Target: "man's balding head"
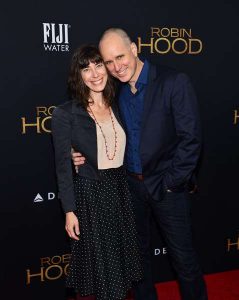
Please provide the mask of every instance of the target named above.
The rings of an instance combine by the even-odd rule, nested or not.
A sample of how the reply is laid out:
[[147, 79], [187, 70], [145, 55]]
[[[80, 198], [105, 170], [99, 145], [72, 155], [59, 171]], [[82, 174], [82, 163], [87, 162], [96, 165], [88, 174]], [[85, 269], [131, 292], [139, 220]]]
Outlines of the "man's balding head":
[[131, 38], [129, 36], [123, 29], [119, 28], [110, 28], [106, 30], [101, 37], [99, 43], [99, 48], [101, 43], [101, 42], [107, 39], [110, 39], [111, 37], [118, 36], [119, 39], [120, 37], [125, 44], [125, 45], [130, 46], [132, 42]]
[[142, 68], [142, 62], [138, 59], [137, 52], [137, 47], [135, 43], [133, 43], [127, 33], [123, 30], [119, 28], [110, 28], [104, 32], [100, 40], [99, 45], [99, 49], [107, 68], [111, 74], [122, 82], [129, 82], [136, 81]]

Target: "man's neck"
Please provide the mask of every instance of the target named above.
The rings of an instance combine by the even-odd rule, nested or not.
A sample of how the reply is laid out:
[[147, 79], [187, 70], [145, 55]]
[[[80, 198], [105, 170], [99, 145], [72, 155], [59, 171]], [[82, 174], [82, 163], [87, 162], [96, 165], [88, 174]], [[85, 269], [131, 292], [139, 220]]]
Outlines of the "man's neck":
[[135, 94], [137, 91], [136, 87], [135, 86], [136, 83], [139, 77], [143, 67], [144, 63], [138, 58], [137, 59], [136, 71], [134, 75], [130, 81], [128, 83], [130, 86], [131, 92]]

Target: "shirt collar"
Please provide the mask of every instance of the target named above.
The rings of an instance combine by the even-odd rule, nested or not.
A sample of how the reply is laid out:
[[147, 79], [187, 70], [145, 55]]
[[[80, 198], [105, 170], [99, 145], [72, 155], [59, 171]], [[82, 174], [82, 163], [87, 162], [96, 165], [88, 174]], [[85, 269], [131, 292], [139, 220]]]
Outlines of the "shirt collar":
[[146, 85], [148, 81], [148, 74], [149, 68], [149, 64], [147, 60], [145, 60], [144, 63], [143, 67], [141, 71], [137, 81], [136, 83], [136, 87], [137, 89], [138, 84], [142, 84]]

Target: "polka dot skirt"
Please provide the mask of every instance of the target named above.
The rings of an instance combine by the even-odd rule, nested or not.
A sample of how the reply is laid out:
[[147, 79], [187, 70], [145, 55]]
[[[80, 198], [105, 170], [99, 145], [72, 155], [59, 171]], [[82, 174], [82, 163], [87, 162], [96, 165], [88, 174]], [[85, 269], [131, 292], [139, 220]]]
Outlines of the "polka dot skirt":
[[142, 277], [141, 261], [139, 253], [138, 244], [130, 194], [124, 169], [121, 167], [116, 169], [99, 170], [101, 181], [98, 181], [78, 176], [75, 177], [75, 187], [76, 203], [77, 207], [76, 214], [79, 219], [81, 235], [79, 241], [72, 240], [71, 245], [72, 252], [70, 265], [66, 283], [68, 287], [74, 288], [82, 296], [95, 295], [97, 300], [104, 300], [125, 299], [128, 290], [131, 288], [134, 281], [139, 281]]

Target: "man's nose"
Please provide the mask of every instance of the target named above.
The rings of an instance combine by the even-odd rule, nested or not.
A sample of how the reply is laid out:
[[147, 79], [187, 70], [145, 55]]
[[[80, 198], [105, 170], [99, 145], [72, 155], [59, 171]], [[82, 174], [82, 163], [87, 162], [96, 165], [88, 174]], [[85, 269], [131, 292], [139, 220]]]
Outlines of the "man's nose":
[[121, 64], [117, 62], [114, 62], [114, 68], [117, 73], [120, 69], [121, 67]]

